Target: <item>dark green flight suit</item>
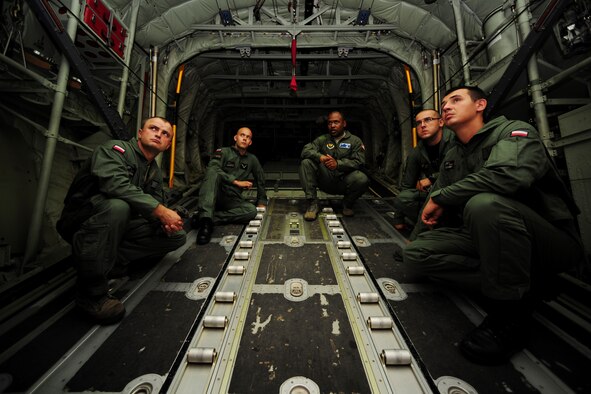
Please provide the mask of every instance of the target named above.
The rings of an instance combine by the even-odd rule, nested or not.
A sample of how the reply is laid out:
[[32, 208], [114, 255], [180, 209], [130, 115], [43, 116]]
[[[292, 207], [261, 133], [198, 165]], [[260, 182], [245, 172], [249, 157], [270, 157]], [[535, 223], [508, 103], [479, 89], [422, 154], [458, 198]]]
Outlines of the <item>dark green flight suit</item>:
[[246, 181], [252, 173], [254, 180], [253, 185], [257, 190], [257, 204], [267, 205], [268, 201], [266, 196], [264, 172], [256, 156], [248, 152], [241, 156], [236, 147], [232, 146], [218, 149], [214, 152], [206, 170], [204, 179], [199, 192], [198, 211], [199, 218], [210, 218], [216, 223], [245, 223], [257, 216], [256, 206], [249, 202], [244, 200], [242, 196], [242, 189], [232, 184], [233, 180]]
[[409, 154], [405, 164], [401, 185], [401, 191], [393, 202], [397, 210], [397, 223], [404, 223], [404, 217], [406, 217], [414, 223], [416, 222], [420, 209], [425, 202], [428, 192], [419, 191], [415, 186], [420, 179], [429, 178], [433, 186], [439, 174], [439, 167], [444, 156], [451, 146], [451, 141], [453, 134], [449, 129], [444, 128], [441, 140], [438, 145], [438, 156], [431, 160], [425, 147], [424, 141], [420, 140], [415, 147]]
[[[317, 199], [317, 187], [329, 194], [344, 194], [343, 204], [350, 207], [368, 189], [369, 179], [363, 171], [365, 164], [365, 148], [361, 139], [346, 131], [344, 135], [337, 143], [329, 134], [322, 135], [304, 146], [301, 155], [301, 162], [299, 172], [300, 181], [307, 200]], [[336, 170], [330, 170], [320, 163], [321, 155], [331, 155], [338, 163]]]
[[57, 224], [57, 229], [61, 236], [72, 245], [72, 252], [78, 272], [78, 287], [81, 294], [92, 297], [106, 295], [108, 291], [107, 274], [118, 260], [123, 263], [135, 260], [161, 257], [185, 244], [186, 236], [184, 230], [168, 237], [162, 229], [160, 221], [151, 216], [157, 206], [165, 201], [161, 171], [155, 161], [148, 163], [138, 146], [138, 142], [135, 138], [129, 141], [111, 140], [98, 147], [77, 174], [66, 196], [61, 217]]
[[403, 252], [404, 261], [424, 274], [480, 291], [489, 298], [502, 301], [519, 300], [528, 292], [539, 294], [540, 286], [551, 274], [568, 269], [584, 259], [581, 243], [574, 226], [574, 216], [579, 213], [550, 159], [535, 129], [527, 123], [499, 117], [486, 124], [466, 145], [456, 141], [443, 159], [439, 177], [430, 196], [434, 202], [442, 206], [444, 212], [436, 229], [421, 233], [416, 240], [407, 245]]

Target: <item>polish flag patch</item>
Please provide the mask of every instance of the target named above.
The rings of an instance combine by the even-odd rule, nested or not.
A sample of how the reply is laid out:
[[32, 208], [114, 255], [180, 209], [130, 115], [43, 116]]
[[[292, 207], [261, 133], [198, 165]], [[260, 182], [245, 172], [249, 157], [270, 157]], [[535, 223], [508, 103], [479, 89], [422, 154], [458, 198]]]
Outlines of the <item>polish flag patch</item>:
[[114, 145], [113, 148], [113, 150], [117, 151], [122, 154], [125, 153], [125, 149], [118, 145]]
[[520, 130], [514, 130], [516, 131], [512, 131], [510, 135], [512, 137], [527, 137], [529, 133], [528, 131]]

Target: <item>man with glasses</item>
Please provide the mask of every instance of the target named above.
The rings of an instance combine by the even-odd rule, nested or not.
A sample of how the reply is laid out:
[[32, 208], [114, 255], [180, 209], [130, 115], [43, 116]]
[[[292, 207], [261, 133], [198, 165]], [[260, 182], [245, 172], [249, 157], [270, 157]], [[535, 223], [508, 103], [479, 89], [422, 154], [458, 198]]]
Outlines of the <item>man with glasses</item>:
[[329, 133], [321, 136], [304, 146], [301, 155], [301, 162], [299, 172], [300, 181], [304, 190], [309, 205], [303, 219], [314, 222], [319, 211], [317, 196], [317, 188], [332, 194], [344, 194], [342, 216], [354, 216], [353, 204], [367, 189], [369, 185], [369, 179], [363, 171], [365, 164], [365, 148], [361, 139], [345, 129], [347, 124], [342, 112], [334, 111], [328, 114], [327, 124]]
[[574, 221], [578, 209], [562, 181], [534, 127], [525, 122], [508, 120], [502, 116], [485, 123], [483, 116], [487, 103], [484, 91], [474, 86], [460, 86], [447, 92], [442, 103], [442, 114], [446, 126], [453, 130], [457, 140], [444, 157], [438, 178], [422, 211], [421, 220], [432, 229], [422, 233], [403, 249], [404, 262], [425, 275], [475, 291], [484, 296], [483, 305], [489, 314], [482, 323], [466, 335], [459, 345], [460, 351], [473, 362], [484, 364], [498, 364], [508, 361], [511, 356], [525, 346], [528, 337], [533, 307], [548, 290], [554, 274], [567, 270], [584, 261], [584, 254]]
[[441, 160], [449, 148], [452, 134], [444, 126], [443, 121], [436, 110], [426, 109], [419, 112], [415, 117], [417, 134], [419, 140], [416, 146], [409, 154], [406, 161], [400, 187], [401, 191], [393, 202], [396, 208], [394, 222], [395, 228], [399, 230], [407, 230], [407, 224], [415, 225], [420, 209], [424, 203], [431, 187], [435, 182], [439, 173], [439, 168]]
[[96, 323], [111, 324], [120, 321], [125, 313], [125, 307], [119, 300], [109, 295], [108, 277], [113, 277], [113, 266], [141, 260], [161, 258], [167, 253], [185, 244], [186, 238], [182, 220], [178, 213], [166, 207], [162, 173], [154, 159], [170, 147], [173, 135], [172, 127], [169, 121], [159, 116], [145, 120], [136, 137], [129, 141], [111, 140], [99, 146], [84, 164], [74, 179], [65, 199], [61, 217], [57, 224], [57, 229], [61, 236], [72, 245], [72, 253], [77, 271], [77, 293], [76, 306]]

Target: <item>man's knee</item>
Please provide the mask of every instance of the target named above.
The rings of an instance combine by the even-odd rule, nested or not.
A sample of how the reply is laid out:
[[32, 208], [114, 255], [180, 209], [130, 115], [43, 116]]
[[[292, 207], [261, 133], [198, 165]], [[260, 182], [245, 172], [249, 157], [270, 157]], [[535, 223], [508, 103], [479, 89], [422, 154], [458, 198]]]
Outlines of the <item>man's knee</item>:
[[318, 170], [318, 165], [313, 160], [309, 159], [302, 159], [300, 165], [300, 177], [304, 174], [308, 175], [312, 173], [316, 173]]
[[129, 216], [131, 210], [128, 203], [120, 199], [106, 199], [105, 202], [105, 206], [112, 216]]
[[250, 204], [244, 204], [243, 209], [244, 207], [244, 213], [240, 215], [236, 218], [233, 222], [246, 224], [247, 223], [255, 218], [257, 214], [257, 210], [255, 205], [248, 203]]
[[351, 193], [356, 195], [360, 195], [364, 193], [367, 189], [369, 185], [369, 179], [366, 174], [360, 171], [356, 170], [346, 175], [344, 179], [346, 187], [346, 192], [347, 194]]
[[416, 241], [416, 240], [405, 246], [402, 250], [403, 263], [407, 266], [414, 271], [419, 272], [424, 266], [424, 262], [428, 256], [427, 252], [420, 241]]
[[175, 250], [184, 245], [185, 245], [186, 241], [186, 232], [183, 230], [180, 231], [175, 233], [169, 236], [168, 237], [169, 242], [167, 246], [167, 251], [170, 251]]
[[498, 222], [502, 213], [510, 213], [513, 209], [511, 206], [511, 200], [505, 197], [492, 193], [479, 193], [468, 200], [464, 209], [464, 222], [468, 225], [478, 223], [491, 223]]
[[405, 207], [410, 206], [408, 205], [412, 204], [416, 203], [417, 199], [418, 191], [415, 189], [405, 189], [400, 192], [397, 196], [397, 198], [401, 204]]
[[91, 219], [92, 222], [97, 222], [106, 223], [112, 226], [128, 224], [131, 214], [131, 208], [128, 203], [123, 200], [115, 198], [110, 199], [106, 199], [95, 205]]
[[369, 179], [366, 174], [362, 172], [357, 170], [357, 171], [352, 172], [350, 177], [348, 177], [349, 182], [348, 182], [350, 186], [357, 188], [367, 188], [369, 185]]

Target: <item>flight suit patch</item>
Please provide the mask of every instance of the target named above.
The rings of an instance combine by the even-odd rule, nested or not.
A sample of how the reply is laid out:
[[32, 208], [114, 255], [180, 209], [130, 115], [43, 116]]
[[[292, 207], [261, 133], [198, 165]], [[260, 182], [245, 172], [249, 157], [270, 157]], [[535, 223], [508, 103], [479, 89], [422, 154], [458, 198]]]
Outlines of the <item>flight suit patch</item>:
[[235, 167], [235, 163], [233, 162], [227, 162], [225, 165], [225, 167], [229, 168], [233, 168]]
[[529, 133], [527, 132], [529, 131], [521, 130], [515, 130], [511, 132], [510, 136], [513, 137], [527, 137]]
[[126, 153], [125, 152], [125, 149], [122, 147], [118, 145], [115, 145], [111, 148], [114, 150], [122, 154]]
[[326, 147], [330, 150], [334, 149], [335, 147], [336, 146], [332, 143], [328, 143], [327, 145], [326, 143]]
[[446, 170], [450, 170], [454, 168], [455, 167], [455, 163], [452, 159], [451, 161], [445, 161], [444, 164], [444, 169]]
[[352, 148], [350, 143], [345, 143], [343, 142], [339, 144], [339, 148], [348, 149]]
[[246, 169], [248, 166], [248, 164], [246, 163], [241, 163], [240, 166], [242, 169]]

